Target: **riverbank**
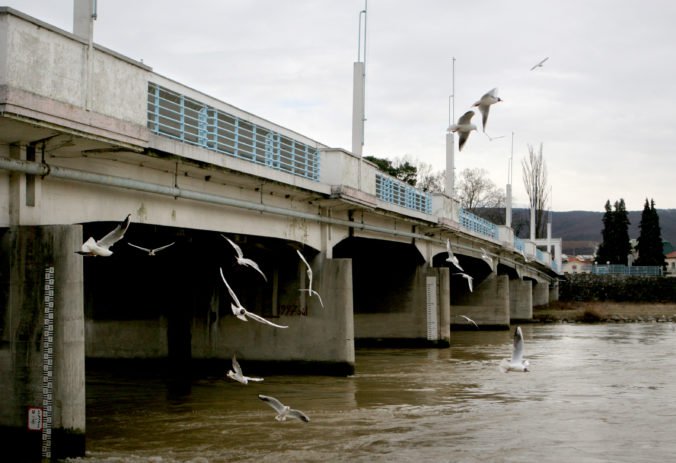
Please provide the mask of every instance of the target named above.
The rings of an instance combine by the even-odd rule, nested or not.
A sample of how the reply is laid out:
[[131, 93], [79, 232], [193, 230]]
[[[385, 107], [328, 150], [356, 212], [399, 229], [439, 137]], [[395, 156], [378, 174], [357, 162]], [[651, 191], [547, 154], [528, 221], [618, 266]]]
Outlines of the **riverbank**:
[[533, 323], [555, 323], [559, 322], [578, 323], [615, 323], [638, 322], [676, 322], [676, 303], [635, 303], [603, 302], [578, 302], [574, 301], [566, 302], [553, 302], [547, 306], [535, 307], [533, 311]]

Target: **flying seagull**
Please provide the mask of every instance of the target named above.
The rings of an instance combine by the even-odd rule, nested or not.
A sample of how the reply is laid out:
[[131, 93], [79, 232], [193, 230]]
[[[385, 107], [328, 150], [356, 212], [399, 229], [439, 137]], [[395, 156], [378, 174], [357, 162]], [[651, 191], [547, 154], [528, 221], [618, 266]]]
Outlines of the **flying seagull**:
[[221, 277], [225, 284], [227, 288], [232, 299], [231, 308], [234, 315], [241, 320], [248, 321], [247, 317], [259, 322], [265, 324], [278, 328], [288, 328], [288, 326], [279, 325], [271, 322], [260, 316], [256, 314], [252, 313], [248, 311], [242, 306], [234, 292], [229, 285], [222, 272], [222, 268], [219, 268]]
[[156, 248], [152, 249], [145, 248], [131, 243], [127, 241], [127, 244], [133, 247], [144, 251], [148, 253], [149, 256], [154, 256], [157, 254], [156, 253], [173, 245], [175, 242]]
[[484, 132], [484, 133], [488, 138], [491, 142], [495, 140], [500, 139], [505, 137], [505, 135], [498, 136], [494, 137], [492, 137], [487, 133]]
[[517, 326], [514, 334], [513, 350], [511, 359], [503, 359], [501, 362], [499, 367], [501, 371], [505, 373], [510, 371], [523, 372], [529, 372], [529, 361], [523, 359], [524, 343], [523, 335], [520, 326]]
[[473, 277], [465, 273], [454, 273], [454, 275], [459, 275], [466, 279], [468, 283], [468, 285], [470, 292], [473, 292]]
[[324, 306], [321, 297], [316, 291], [312, 289], [312, 285], [313, 275], [310, 265], [298, 249], [297, 252], [301, 259], [304, 263], [306, 267], [306, 272], [308, 279], [308, 289], [300, 289], [300, 291], [307, 291], [310, 297], [316, 295], [323, 309]]
[[482, 253], [481, 257], [484, 261], [488, 263], [491, 268], [492, 271], [493, 267], [493, 260], [488, 254], [484, 248], [480, 248], [480, 249]]
[[259, 393], [258, 397], [265, 402], [277, 412], [277, 416], [274, 418], [278, 421], [284, 421], [288, 418], [292, 418], [300, 420], [306, 422], [310, 421], [309, 417], [302, 412], [298, 410], [292, 409], [288, 406], [283, 404], [277, 399], [273, 397], [260, 394]]
[[543, 64], [550, 58], [548, 57], [545, 58], [533, 66], [530, 70], [532, 71], [539, 67], [543, 67]]
[[455, 132], [459, 132], [459, 151], [462, 151], [462, 149], [467, 140], [469, 135], [472, 130], [476, 130], [476, 126], [470, 122], [474, 114], [475, 114], [473, 110], [468, 111], [459, 118], [457, 123], [449, 126], [448, 131], [455, 133]]
[[256, 262], [248, 258], [244, 258], [243, 253], [240, 247], [235, 243], [231, 240], [225, 236], [221, 234], [222, 237], [228, 241], [235, 250], [237, 255], [236, 260], [239, 265], [251, 267], [257, 271], [262, 275], [267, 283], [267, 278], [261, 270]]
[[478, 108], [482, 115], [482, 122], [483, 132], [485, 132], [488, 117], [490, 108], [494, 104], [503, 101], [497, 95], [498, 89], [494, 88], [485, 94], [476, 102], [473, 104]]
[[464, 315], [458, 315], [463, 318], [472, 324], [478, 329], [479, 329], [479, 327], [477, 323], [475, 321], [468, 317]]
[[263, 381], [263, 378], [252, 377], [244, 376], [241, 368], [236, 358], [236, 354], [233, 354], [232, 361], [232, 370], [227, 371], [227, 377], [246, 385], [250, 381], [258, 382]]
[[76, 253], [89, 256], [99, 256], [106, 257], [112, 255], [113, 253], [109, 248], [113, 246], [118, 241], [123, 237], [130, 224], [130, 214], [128, 214], [126, 218], [121, 222], [110, 232], [98, 241], [91, 237], [86, 241], [83, 244], [80, 251], [75, 251]]
[[460, 266], [458, 259], [454, 254], [451, 249], [450, 241], [451, 240], [447, 239], [446, 248], [447, 246], [448, 257], [446, 261], [451, 263], [460, 270], [463, 271], [465, 270]]

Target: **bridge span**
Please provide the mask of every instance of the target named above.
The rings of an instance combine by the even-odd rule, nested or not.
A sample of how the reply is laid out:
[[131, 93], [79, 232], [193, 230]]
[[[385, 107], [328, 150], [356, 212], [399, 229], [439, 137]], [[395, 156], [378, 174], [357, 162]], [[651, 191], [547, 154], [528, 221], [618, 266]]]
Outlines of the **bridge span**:
[[[511, 321], [531, 319], [533, 307], [557, 298], [561, 240], [541, 244], [517, 238], [511, 228], [492, 224], [463, 210], [453, 197], [420, 191], [378, 171], [373, 164], [343, 149], [331, 147], [155, 73], [152, 68], [7, 7], [0, 8], [0, 144], [0, 352], [0, 391], [6, 399], [0, 412], [0, 429], [34, 449], [40, 434], [27, 432], [28, 408], [42, 404], [47, 352], [54, 369], [54, 451], [59, 455], [79, 455], [84, 449], [85, 411], [85, 363], [118, 361], [161, 362], [180, 377], [198, 364], [215, 364], [223, 373], [234, 353], [255, 367], [345, 375], [355, 371], [354, 346], [371, 344], [449, 346], [452, 328], [474, 328], [460, 314], [472, 318], [483, 329], [507, 329]], [[75, 253], [87, 237], [101, 238], [130, 213], [132, 222], [123, 240], [114, 245], [111, 257], [84, 257]], [[218, 269], [222, 269], [244, 307], [289, 329], [280, 329], [235, 318]], [[228, 237], [259, 265], [267, 280], [251, 269], [235, 265], [234, 250], [223, 237]], [[313, 284], [324, 304], [299, 289], [308, 287], [307, 275], [297, 250], [307, 258], [313, 270]], [[53, 269], [53, 315], [46, 315], [45, 269]], [[457, 268], [446, 261], [449, 242], [465, 273], [473, 277], [473, 291]], [[153, 257], [128, 244], [150, 248], [175, 243]], [[45, 327], [52, 320], [54, 332], [46, 340]], [[481, 258], [485, 249], [493, 264]]]

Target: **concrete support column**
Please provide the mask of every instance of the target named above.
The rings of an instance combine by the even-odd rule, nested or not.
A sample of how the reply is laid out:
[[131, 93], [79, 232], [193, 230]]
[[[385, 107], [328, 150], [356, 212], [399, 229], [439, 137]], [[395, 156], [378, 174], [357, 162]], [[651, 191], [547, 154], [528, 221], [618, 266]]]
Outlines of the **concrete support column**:
[[557, 280], [550, 285], [549, 290], [549, 302], [555, 302], [559, 300], [559, 285]]
[[52, 458], [85, 456], [85, 394], [84, 343], [83, 276], [82, 257], [73, 252], [82, 244], [82, 230], [80, 226], [35, 226], [30, 227], [13, 227], [3, 232], [0, 242], [0, 276], [3, 290], [0, 294], [0, 380], [0, 437], [4, 456], [9, 456], [12, 461], [40, 457], [42, 450], [42, 439], [40, 431], [28, 431], [28, 407], [43, 407], [43, 366], [45, 267], [54, 266], [53, 398], [52, 427]]
[[493, 273], [479, 284], [475, 284], [473, 292], [463, 295], [452, 308], [452, 315], [455, 323], [459, 315], [465, 315], [475, 321], [481, 328], [492, 329], [509, 329], [510, 319], [510, 285], [508, 275], [498, 275]]
[[450, 274], [448, 268], [431, 268], [425, 264], [418, 266], [406, 286], [387, 289], [393, 293], [390, 294], [388, 310], [371, 313], [355, 313], [355, 336], [359, 345], [412, 346], [418, 345], [425, 346], [448, 347], [450, 343]]
[[531, 320], [533, 315], [533, 304], [532, 281], [530, 280], [513, 279], [509, 281], [510, 311], [510, 321], [512, 322], [526, 320]]
[[538, 306], [547, 305], [549, 302], [549, 285], [544, 282], [538, 282], [533, 285], [533, 306]]

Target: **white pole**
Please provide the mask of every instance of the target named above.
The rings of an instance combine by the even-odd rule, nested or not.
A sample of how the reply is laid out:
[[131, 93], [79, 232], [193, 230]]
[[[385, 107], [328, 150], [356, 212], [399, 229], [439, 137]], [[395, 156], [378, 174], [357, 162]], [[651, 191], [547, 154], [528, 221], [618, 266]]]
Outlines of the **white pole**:
[[508, 165], [508, 176], [506, 190], [506, 214], [505, 223], [506, 227], [511, 228], [512, 218], [512, 170], [513, 156], [514, 136], [514, 132], [512, 132], [512, 137], [511, 152]]
[[454, 156], [454, 134], [450, 131], [446, 133], [446, 163], [445, 188], [445, 192], [447, 197], [454, 198], [454, 179], [455, 175]]

